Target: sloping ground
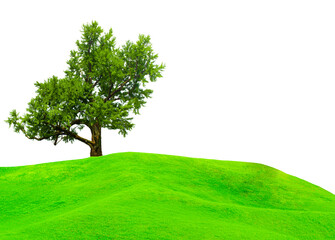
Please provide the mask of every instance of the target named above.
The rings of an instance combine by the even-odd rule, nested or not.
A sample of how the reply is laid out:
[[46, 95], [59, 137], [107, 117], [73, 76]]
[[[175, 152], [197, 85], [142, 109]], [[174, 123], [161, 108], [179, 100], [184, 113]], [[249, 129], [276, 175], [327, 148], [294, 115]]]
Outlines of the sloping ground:
[[0, 239], [193, 239], [305, 239], [335, 239], [335, 196], [319, 187], [270, 167], [259, 164], [239, 162], [210, 160], [144, 153], [119, 153], [101, 157], [18, 167], [0, 168]]

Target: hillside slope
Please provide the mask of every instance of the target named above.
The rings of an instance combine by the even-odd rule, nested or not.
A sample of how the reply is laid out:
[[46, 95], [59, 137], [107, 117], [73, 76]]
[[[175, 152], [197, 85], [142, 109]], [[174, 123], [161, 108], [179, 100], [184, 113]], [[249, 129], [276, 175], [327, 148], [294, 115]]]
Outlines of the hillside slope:
[[335, 239], [335, 196], [325, 190], [305, 181], [264, 165], [251, 163], [190, 158], [155, 154], [137, 153], [119, 153], [100, 157], [18, 167], [0, 167], [0, 239], [193, 239], [312, 239]]

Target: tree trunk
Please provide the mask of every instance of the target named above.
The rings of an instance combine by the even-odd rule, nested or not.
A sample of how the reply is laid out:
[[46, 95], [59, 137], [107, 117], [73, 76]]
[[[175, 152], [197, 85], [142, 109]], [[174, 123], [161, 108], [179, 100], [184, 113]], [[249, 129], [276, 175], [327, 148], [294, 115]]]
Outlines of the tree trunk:
[[91, 146], [91, 150], [90, 154], [91, 158], [93, 156], [102, 156], [101, 136], [101, 125], [100, 127], [99, 123], [95, 123], [91, 128], [92, 139], [93, 145]]

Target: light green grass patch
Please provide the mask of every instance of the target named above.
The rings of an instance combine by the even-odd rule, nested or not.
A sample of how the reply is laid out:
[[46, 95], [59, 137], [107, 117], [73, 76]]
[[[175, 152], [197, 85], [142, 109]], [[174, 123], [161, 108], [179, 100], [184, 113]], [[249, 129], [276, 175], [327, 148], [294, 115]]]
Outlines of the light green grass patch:
[[265, 165], [250, 163], [190, 158], [155, 154], [137, 153], [118, 153], [99, 157], [18, 167], [0, 168], [0, 239], [226, 239], [335, 239], [335, 196], [324, 189]]

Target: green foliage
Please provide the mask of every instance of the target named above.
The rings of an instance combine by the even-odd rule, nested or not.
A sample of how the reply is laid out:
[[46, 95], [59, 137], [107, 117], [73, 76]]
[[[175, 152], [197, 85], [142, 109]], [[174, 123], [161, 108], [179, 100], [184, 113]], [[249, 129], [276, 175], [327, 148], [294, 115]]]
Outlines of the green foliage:
[[335, 239], [335, 196], [321, 188], [275, 169], [259, 164], [240, 162], [208, 160], [155, 154], [135, 153], [118, 153], [101, 157], [17, 167], [0, 168], [0, 239], [67, 239], [200, 239], [227, 239], [270, 240], [295, 239], [312, 240]]
[[153, 90], [145, 88], [148, 82], [153, 82], [162, 77], [161, 73], [165, 67], [162, 63], [158, 66], [155, 62], [159, 56], [153, 52], [149, 36], [140, 35], [136, 43], [128, 41], [122, 47], [116, 47], [115, 38], [111, 29], [105, 34], [97, 22], [93, 22], [83, 26], [81, 40], [76, 42], [77, 49], [70, 52], [70, 58], [67, 62], [68, 68], [65, 72], [65, 78], [59, 78], [54, 76], [41, 83], [36, 81], [37, 95], [28, 104], [27, 112], [22, 117], [13, 109], [7, 121], [13, 127], [15, 132], [22, 132], [30, 139], [54, 141], [56, 146], [59, 139], [68, 142], [76, 139], [88, 144], [95, 143], [80, 137], [77, 132], [86, 126], [92, 130], [93, 125], [97, 125], [101, 128], [116, 129], [124, 136], [134, 127], [130, 113], [138, 114], [141, 107], [145, 105], [147, 99], [151, 97]]

